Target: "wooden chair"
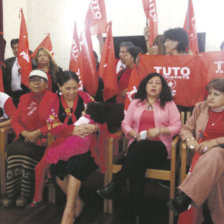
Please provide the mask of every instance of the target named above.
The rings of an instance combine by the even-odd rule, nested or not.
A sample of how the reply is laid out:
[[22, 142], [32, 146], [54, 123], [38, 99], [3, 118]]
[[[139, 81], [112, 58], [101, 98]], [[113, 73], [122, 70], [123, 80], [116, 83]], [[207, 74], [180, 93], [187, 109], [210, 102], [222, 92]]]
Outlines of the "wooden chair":
[[[170, 170], [148, 169], [146, 170], [145, 177], [148, 178], [159, 180], [163, 180], [170, 181], [170, 199], [174, 199], [175, 193], [175, 188], [176, 168], [176, 164], [177, 144], [180, 136], [176, 136], [172, 142], [171, 147], [171, 149]], [[119, 164], [114, 163], [113, 158], [113, 143], [114, 139], [109, 139], [109, 143], [107, 148], [108, 152], [107, 170], [105, 174], [105, 178], [104, 182], [105, 186], [112, 180], [112, 175], [120, 170], [122, 166]], [[105, 198], [104, 205], [104, 212], [111, 213], [112, 213], [113, 209], [112, 200], [106, 200]], [[183, 125], [186, 121], [187, 117], [190, 116], [190, 112], [186, 111], [181, 111], [181, 121]], [[173, 224], [174, 222], [174, 215], [172, 210], [170, 208], [169, 215], [169, 224]], [[181, 152], [180, 157], [183, 158], [181, 161], [184, 161], [184, 152], [182, 149]]]
[[[184, 180], [187, 174], [187, 166], [189, 166], [191, 162], [191, 158], [190, 151], [187, 151], [187, 146], [185, 142], [181, 141], [180, 143], [181, 159], [181, 164], [180, 179], [180, 183]], [[183, 121], [182, 125], [183, 124], [186, 123], [187, 119], [190, 118], [190, 117], [192, 113], [193, 107], [189, 107], [188, 109], [183, 112], [181, 112], [181, 121]]]
[[[105, 186], [111, 181], [112, 177], [112, 172], [110, 172], [112, 169], [113, 165], [113, 161], [116, 160], [118, 160], [124, 156], [124, 152], [123, 150], [126, 149], [126, 142], [122, 140], [122, 144], [123, 142], [122, 151], [118, 154], [116, 159], [114, 157], [114, 148], [117, 147], [118, 147], [119, 141], [122, 137], [122, 133], [123, 132], [119, 131], [114, 134], [118, 137], [116, 138], [112, 137], [108, 137], [107, 140], [106, 149], [107, 157], [106, 170], [104, 176], [104, 184]], [[112, 213], [112, 201], [110, 200], [105, 199], [104, 202], [104, 212], [107, 213]]]
[[11, 127], [12, 126], [5, 126], [7, 127], [0, 128], [0, 161], [1, 177], [0, 175], [1, 181], [1, 194], [4, 195], [5, 193], [6, 187], [5, 189], [6, 179], [6, 163], [7, 155], [5, 149], [8, 143], [8, 137], [9, 133], [12, 133], [13, 131]]

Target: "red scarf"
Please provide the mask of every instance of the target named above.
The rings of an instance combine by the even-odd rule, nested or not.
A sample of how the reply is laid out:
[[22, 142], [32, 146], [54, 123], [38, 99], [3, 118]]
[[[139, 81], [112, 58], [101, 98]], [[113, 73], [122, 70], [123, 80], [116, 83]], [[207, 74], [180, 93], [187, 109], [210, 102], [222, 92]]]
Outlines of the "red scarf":
[[64, 121], [64, 124], [68, 124], [67, 123], [70, 117], [71, 117], [73, 123], [77, 120], [74, 113], [76, 109], [78, 101], [79, 96], [78, 96], [74, 99], [73, 106], [72, 108], [69, 107], [64, 99], [64, 97], [62, 96], [60, 96], [61, 102], [63, 107], [66, 114], [66, 117]]

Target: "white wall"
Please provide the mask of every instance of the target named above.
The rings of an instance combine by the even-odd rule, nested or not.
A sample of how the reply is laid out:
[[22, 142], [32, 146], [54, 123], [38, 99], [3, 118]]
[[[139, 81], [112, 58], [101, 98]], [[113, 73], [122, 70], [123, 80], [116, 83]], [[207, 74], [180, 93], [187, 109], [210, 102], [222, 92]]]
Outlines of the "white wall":
[[[77, 22], [79, 32], [81, 31], [84, 18], [89, 4], [89, 0], [13, 0], [3, 0], [4, 14], [4, 35], [7, 42], [6, 52], [5, 56], [6, 58], [12, 55], [9, 43], [11, 39], [19, 36], [20, 21], [19, 16], [19, 10], [22, 6], [23, 8], [28, 30], [30, 50], [34, 50], [39, 43], [40, 43], [47, 33], [50, 33], [54, 49], [56, 62], [64, 69], [68, 69], [71, 41], [73, 31], [74, 21]], [[105, 0], [108, 20], [112, 20], [113, 24], [113, 36], [142, 35], [146, 19], [143, 11], [142, 0]], [[224, 40], [224, 29], [221, 29], [224, 18], [224, 0], [193, 0], [196, 19], [197, 32], [206, 32], [206, 50], [209, 51], [219, 50], [220, 43]], [[183, 25], [187, 8], [188, 0], [157, 0], [157, 10], [159, 22], [159, 33], [163, 33], [164, 30], [174, 27], [182, 27]], [[95, 37], [93, 37], [94, 48], [98, 53], [98, 43]]]

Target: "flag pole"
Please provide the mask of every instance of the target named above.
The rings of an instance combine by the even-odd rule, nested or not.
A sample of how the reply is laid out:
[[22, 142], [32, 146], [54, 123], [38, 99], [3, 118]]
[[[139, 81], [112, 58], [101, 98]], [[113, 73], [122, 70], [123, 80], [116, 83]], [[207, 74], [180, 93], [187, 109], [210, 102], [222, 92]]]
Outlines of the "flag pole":
[[[188, 0], [188, 5], [187, 18], [187, 27], [188, 37], [190, 38], [189, 34], [189, 30], [190, 24], [189, 25], [190, 21], [190, 0]], [[188, 43], [188, 52], [190, 49], [190, 40]]]

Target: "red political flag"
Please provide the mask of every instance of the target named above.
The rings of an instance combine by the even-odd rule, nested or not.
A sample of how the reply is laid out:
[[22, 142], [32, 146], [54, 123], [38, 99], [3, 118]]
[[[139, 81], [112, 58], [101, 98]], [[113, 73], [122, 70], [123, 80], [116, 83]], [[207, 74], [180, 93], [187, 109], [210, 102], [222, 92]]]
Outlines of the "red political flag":
[[2, 0], [0, 0], [0, 91], [3, 92], [4, 92], [3, 80], [2, 71], [2, 67], [4, 64], [4, 59], [5, 45], [5, 41], [3, 37], [3, 4]]
[[205, 82], [207, 83], [211, 80], [215, 78], [224, 78], [224, 51], [219, 51], [215, 52], [205, 52], [200, 54], [201, 68], [203, 73], [207, 74]]
[[189, 38], [189, 49], [195, 54], [197, 54], [199, 52], [198, 47], [198, 41], [195, 22], [195, 17], [194, 13], [193, 4], [192, 0], [189, 0], [188, 7], [188, 8], [185, 19], [184, 28], [188, 34]]
[[77, 31], [76, 24], [75, 22], [74, 29], [72, 43], [70, 57], [69, 70], [70, 70], [76, 73], [78, 72], [79, 66], [78, 62], [80, 51], [79, 41]]
[[107, 18], [106, 13], [105, 4], [104, 0], [91, 0], [90, 3], [85, 20], [85, 25], [91, 24], [90, 25], [91, 33], [92, 35], [97, 34], [106, 33], [107, 31]]
[[28, 77], [31, 70], [32, 70], [32, 66], [31, 57], [29, 52], [28, 37], [27, 29], [25, 20], [22, 8], [21, 11], [21, 19], [20, 34], [19, 38], [18, 57], [18, 63], [20, 67], [21, 80], [24, 85], [28, 86]]
[[50, 34], [47, 34], [47, 35], [43, 40], [34, 51], [31, 56], [31, 57], [35, 57], [37, 52], [39, 48], [46, 48], [53, 56], [54, 54], [52, 42], [50, 36]]
[[[204, 99], [205, 92], [206, 78], [207, 74], [202, 72], [200, 68], [201, 64], [199, 56], [187, 55], [140, 55], [140, 62], [134, 74], [134, 75], [139, 77], [139, 82], [133, 81], [134, 82], [129, 81], [128, 93], [126, 98], [128, 97], [129, 91], [133, 91], [133, 85], [136, 89], [140, 81], [150, 73], [155, 72], [162, 74], [166, 80], [170, 88], [171, 88], [172, 94], [177, 105], [188, 106], [194, 106], [198, 102]], [[132, 72], [130, 80], [133, 80], [133, 74]], [[127, 108], [128, 100], [126, 99], [127, 104], [126, 104], [125, 108]]]
[[118, 88], [116, 70], [116, 61], [114, 49], [114, 43], [112, 33], [112, 22], [109, 22], [108, 25], [107, 37], [104, 46], [103, 50], [99, 67], [99, 74], [103, 81], [104, 85], [104, 90], [103, 95], [104, 101], [105, 101], [117, 94]]
[[124, 108], [126, 112], [130, 103], [134, 98], [134, 97], [137, 92], [138, 87], [140, 83], [141, 79], [137, 70], [138, 70], [136, 66], [134, 66], [134, 68], [132, 70], [131, 76], [129, 82], [128, 89], [126, 95], [125, 101], [125, 105]]
[[80, 73], [81, 78], [84, 87], [90, 95], [95, 96], [95, 94], [98, 88], [98, 76], [96, 68], [96, 63], [94, 55], [91, 37], [90, 31], [88, 25], [87, 27], [86, 25], [85, 30], [82, 34], [81, 32], [80, 43], [80, 55], [79, 59]]
[[156, 0], [142, 0], [143, 5], [145, 14], [149, 21], [150, 32], [149, 33], [149, 46], [152, 46], [155, 39], [158, 34], [158, 19], [156, 5]]

